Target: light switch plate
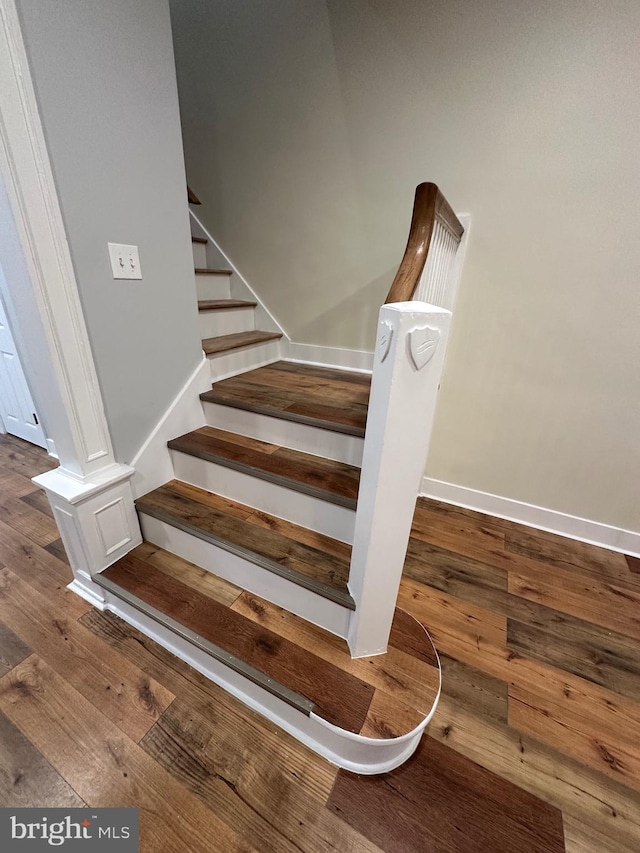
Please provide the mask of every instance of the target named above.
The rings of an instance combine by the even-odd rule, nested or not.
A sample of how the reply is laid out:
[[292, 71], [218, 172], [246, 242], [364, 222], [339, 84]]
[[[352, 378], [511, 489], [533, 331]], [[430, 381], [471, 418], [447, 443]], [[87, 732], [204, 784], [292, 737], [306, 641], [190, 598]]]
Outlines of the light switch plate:
[[139, 256], [138, 247], [130, 245], [108, 243], [108, 247], [112, 271], [114, 279], [142, 279]]

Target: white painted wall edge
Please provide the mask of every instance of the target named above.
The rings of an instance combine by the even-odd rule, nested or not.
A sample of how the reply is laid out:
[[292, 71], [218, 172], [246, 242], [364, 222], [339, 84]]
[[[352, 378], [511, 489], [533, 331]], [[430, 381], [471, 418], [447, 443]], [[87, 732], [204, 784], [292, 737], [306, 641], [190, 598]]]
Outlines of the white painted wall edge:
[[338, 348], [319, 345], [291, 342], [289, 348], [289, 360], [296, 362], [312, 364], [316, 366], [341, 368], [360, 372], [371, 373], [373, 366], [373, 352]]
[[174, 470], [171, 454], [167, 446], [168, 441], [205, 425], [206, 418], [199, 394], [211, 388], [210, 363], [203, 352], [202, 359], [189, 377], [131, 463], [135, 471], [132, 481], [133, 495], [137, 498], [174, 478]]
[[34, 393], [38, 400], [49, 399], [48, 410], [42, 412], [44, 420], [55, 435], [62, 468], [75, 477], [89, 476], [101, 468], [110, 467], [114, 460], [113, 451], [75, 276], [23, 38], [15, 0], [0, 0], [0, 84], [3, 94], [0, 116], [0, 166], [4, 174], [6, 189], [32, 286], [34, 302], [39, 315], [59, 393], [56, 404], [50, 395]]
[[281, 331], [287, 342], [291, 339], [280, 322], [267, 307], [263, 301], [229, 257], [223, 250], [194, 212], [190, 208], [189, 212], [191, 217], [206, 236], [211, 243], [224, 258], [229, 267], [243, 284], [249, 291], [262, 310], [266, 313], [279, 331]]
[[422, 481], [420, 493], [423, 496], [483, 513], [492, 516], [520, 523], [529, 527], [549, 532], [632, 556], [640, 557], [640, 533], [619, 528], [599, 522], [574, 516], [558, 511], [533, 505], [513, 499], [429, 478], [425, 476]]

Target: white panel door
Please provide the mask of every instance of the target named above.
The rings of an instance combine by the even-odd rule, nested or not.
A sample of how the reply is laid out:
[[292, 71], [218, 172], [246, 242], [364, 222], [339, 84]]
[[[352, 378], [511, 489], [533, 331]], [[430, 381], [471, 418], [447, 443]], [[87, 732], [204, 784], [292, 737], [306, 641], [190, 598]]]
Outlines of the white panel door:
[[0, 300], [0, 414], [6, 431], [41, 447], [46, 448], [46, 440], [41, 426], [38, 422], [33, 402], [7, 321], [4, 307]]

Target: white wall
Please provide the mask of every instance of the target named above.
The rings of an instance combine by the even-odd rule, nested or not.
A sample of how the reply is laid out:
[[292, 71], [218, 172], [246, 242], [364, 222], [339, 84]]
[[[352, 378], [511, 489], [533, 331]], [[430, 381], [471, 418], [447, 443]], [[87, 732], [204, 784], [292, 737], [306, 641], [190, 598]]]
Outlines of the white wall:
[[454, 320], [427, 473], [435, 478], [633, 530], [640, 529], [640, 289], [637, 282], [640, 265], [640, 172], [638, 168], [640, 4], [636, 0], [541, 2], [518, 0], [276, 0], [267, 4], [252, 0], [173, 0], [172, 9], [187, 167], [191, 185], [203, 200], [203, 219], [296, 341], [359, 348], [372, 344], [375, 314], [404, 249], [414, 186], [423, 179], [438, 182], [456, 210], [472, 212], [473, 230]]
[[[201, 357], [199, 341], [177, 95], [168, 3], [164, 0], [55, 0], [19, 0], [19, 11], [33, 78], [115, 452], [119, 462], [130, 462]], [[107, 251], [108, 241], [139, 245], [143, 281], [113, 281]]]

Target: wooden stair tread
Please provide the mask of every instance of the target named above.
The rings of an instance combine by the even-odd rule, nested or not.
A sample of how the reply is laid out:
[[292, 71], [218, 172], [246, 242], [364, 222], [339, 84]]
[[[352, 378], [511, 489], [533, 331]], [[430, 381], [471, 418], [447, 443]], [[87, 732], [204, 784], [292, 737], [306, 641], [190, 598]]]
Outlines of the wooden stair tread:
[[198, 302], [198, 311], [223, 311], [227, 308], [255, 308], [258, 303], [256, 302], [249, 302], [243, 299], [200, 299]]
[[135, 506], [139, 511], [240, 556], [296, 584], [350, 609], [355, 606], [347, 586], [349, 572], [350, 550], [344, 544], [266, 513], [216, 495], [194, 486], [174, 480], [138, 499]]
[[352, 509], [356, 508], [360, 474], [360, 468], [337, 461], [293, 450], [214, 428], [210, 426], [205, 426], [168, 442], [169, 448], [241, 471], [327, 501]]
[[216, 383], [211, 390], [200, 395], [202, 400], [319, 427], [360, 437], [364, 437], [370, 386], [370, 375], [284, 361], [280, 361]]
[[219, 268], [195, 268], [195, 274], [202, 275], [223, 275], [230, 276], [234, 273], [232, 270]]
[[193, 191], [187, 186], [188, 202], [190, 204], [201, 205], [201, 202]]
[[433, 645], [419, 622], [396, 608], [388, 654], [367, 659], [352, 660], [344, 640], [216, 577], [214, 591], [200, 568], [145, 542], [95, 578], [98, 583], [173, 630], [190, 633], [197, 645], [305, 713], [316, 715], [341, 729], [379, 739], [391, 739], [404, 735], [420, 724], [432, 709], [439, 687], [439, 666]]
[[292, 643], [261, 627], [229, 608], [161, 572], [146, 562], [130, 553], [103, 573], [108, 580], [129, 592], [214, 645], [264, 674], [265, 680], [272, 679], [312, 702], [314, 711], [333, 724], [350, 731], [358, 731], [364, 723], [373, 692], [371, 687], [312, 656]]
[[282, 333], [278, 332], [270, 332], [259, 330], [254, 330], [203, 339], [202, 342], [203, 351], [208, 355], [214, 354], [282, 338]]
[[192, 235], [191, 239], [193, 243], [205, 244], [209, 243], [208, 242], [207, 238], [200, 237], [194, 236]]

